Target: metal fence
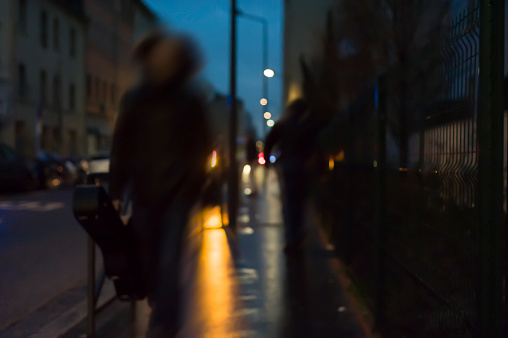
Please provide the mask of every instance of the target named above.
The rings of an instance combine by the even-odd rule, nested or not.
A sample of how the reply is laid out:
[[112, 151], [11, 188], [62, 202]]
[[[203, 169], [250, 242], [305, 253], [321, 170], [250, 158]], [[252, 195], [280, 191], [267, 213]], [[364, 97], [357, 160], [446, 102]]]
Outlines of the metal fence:
[[504, 289], [505, 281], [504, 231], [506, 204], [502, 189], [506, 190], [506, 157], [507, 129], [502, 107], [503, 45], [503, 2], [485, 0], [461, 14], [452, 23], [448, 33], [438, 41], [433, 41], [420, 59], [411, 65], [413, 71], [404, 80], [407, 87], [402, 95], [399, 89], [400, 74], [387, 74], [348, 107], [337, 126], [343, 156], [339, 156], [329, 177], [333, 182], [327, 192], [328, 218], [331, 222], [331, 237], [365, 300], [376, 316], [378, 329], [388, 337], [504, 337], [506, 293]]

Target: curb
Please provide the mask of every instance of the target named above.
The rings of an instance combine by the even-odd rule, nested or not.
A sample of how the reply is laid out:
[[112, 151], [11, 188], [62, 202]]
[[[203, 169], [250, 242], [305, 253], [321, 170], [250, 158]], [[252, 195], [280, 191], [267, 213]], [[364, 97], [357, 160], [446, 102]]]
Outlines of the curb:
[[[358, 321], [364, 332], [365, 338], [376, 338], [380, 336], [375, 332], [372, 314], [363, 312], [358, 300], [350, 293], [349, 288], [351, 282], [345, 271], [344, 263], [337, 257], [333, 257], [330, 262], [330, 265], [332, 269], [346, 293], [346, 296]], [[316, 224], [317, 231], [319, 239], [323, 248], [327, 249], [328, 242], [325, 234], [320, 224]]]
[[[58, 337], [64, 334], [82, 321], [87, 318], [87, 299], [85, 299], [68, 310], [42, 328], [36, 333], [28, 337], [31, 338], [35, 338]], [[104, 288], [98, 301], [96, 312], [110, 303], [117, 297], [112, 283], [104, 283]]]
[[[58, 337], [64, 334], [85, 319], [87, 315], [87, 310], [86, 289], [82, 287], [78, 287], [67, 291], [6, 329], [0, 333], [1, 338], [19, 337], [40, 338], [47, 338]], [[116, 296], [112, 282], [106, 281], [98, 302], [98, 309], [108, 305]]]

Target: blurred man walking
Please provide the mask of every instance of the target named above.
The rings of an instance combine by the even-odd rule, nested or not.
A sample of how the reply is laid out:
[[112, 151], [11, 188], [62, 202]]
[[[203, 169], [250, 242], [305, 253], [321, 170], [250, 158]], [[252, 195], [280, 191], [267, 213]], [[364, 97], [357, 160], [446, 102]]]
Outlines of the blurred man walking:
[[265, 155], [268, 159], [276, 146], [281, 153], [277, 160], [282, 202], [286, 244], [284, 251], [288, 253], [299, 251], [302, 247], [305, 236], [303, 227], [305, 204], [307, 196], [310, 177], [309, 161], [312, 157], [315, 149], [314, 140], [318, 130], [317, 126], [309, 117], [309, 107], [303, 99], [298, 99], [291, 103], [287, 108], [284, 115], [274, 126], [267, 136], [265, 144]]
[[131, 222], [139, 244], [140, 263], [143, 267], [149, 302], [152, 311], [149, 337], [174, 337], [180, 329], [179, 269], [178, 265], [183, 238], [183, 231], [187, 223], [190, 211], [197, 201], [204, 182], [207, 156], [211, 153], [204, 104], [193, 89], [191, 80], [200, 68], [200, 58], [191, 42], [181, 37], [169, 37], [159, 33], [153, 33], [140, 42], [134, 50], [134, 57], [140, 66], [142, 73], [142, 82], [124, 96], [114, 135], [110, 171], [110, 192], [116, 208], [120, 209], [120, 202], [126, 191], [130, 191], [133, 208]]

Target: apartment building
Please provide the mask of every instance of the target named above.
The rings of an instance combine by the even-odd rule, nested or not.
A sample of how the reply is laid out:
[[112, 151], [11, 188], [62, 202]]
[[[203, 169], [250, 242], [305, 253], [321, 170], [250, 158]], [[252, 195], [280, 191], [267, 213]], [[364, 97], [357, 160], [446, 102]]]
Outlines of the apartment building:
[[38, 150], [54, 151], [66, 155], [81, 153], [84, 149], [84, 109], [84, 50], [86, 19], [80, 1], [68, 0], [3, 0], [0, 6], [0, 141], [11, 145], [28, 158], [33, 158]]
[[131, 86], [134, 79], [130, 55], [133, 46], [140, 37], [150, 30], [155, 28], [157, 24], [157, 17], [140, 0], [114, 0], [110, 1], [94, 0], [88, 0], [84, 2], [88, 22], [85, 60], [86, 60], [85, 108], [86, 112], [85, 126], [86, 132], [86, 147], [88, 155], [110, 150], [112, 133], [118, 112], [120, 100], [125, 91]]
[[325, 30], [328, 12], [339, 2], [336, 0], [320, 0], [316, 1], [298, 0], [285, 0], [284, 15], [284, 60], [283, 101], [285, 104], [303, 95], [303, 81], [300, 60], [302, 59], [308, 62], [316, 53], [320, 48], [321, 39], [319, 38]]

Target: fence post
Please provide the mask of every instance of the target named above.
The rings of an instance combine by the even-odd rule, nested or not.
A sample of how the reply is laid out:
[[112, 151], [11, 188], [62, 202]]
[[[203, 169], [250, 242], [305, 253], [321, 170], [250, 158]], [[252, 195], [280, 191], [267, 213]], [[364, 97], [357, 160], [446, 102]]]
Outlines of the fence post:
[[387, 122], [386, 89], [386, 80], [385, 76], [380, 76], [377, 80], [375, 91], [375, 108], [377, 112], [377, 147], [378, 151], [375, 164], [374, 162], [377, 186], [376, 211], [376, 223], [375, 236], [377, 256], [376, 287], [377, 288], [375, 308], [376, 316], [376, 328], [381, 329], [385, 323], [385, 314], [386, 310], [385, 305], [385, 295], [386, 291], [385, 284], [385, 255], [384, 246], [386, 243], [386, 128]]
[[480, 0], [480, 64], [478, 112], [477, 119], [479, 154], [479, 184], [478, 188], [479, 200], [479, 257], [478, 296], [478, 317], [479, 323], [477, 337], [503, 337], [505, 316], [503, 283], [504, 253], [503, 172], [503, 100], [502, 100], [504, 65], [504, 0]]

